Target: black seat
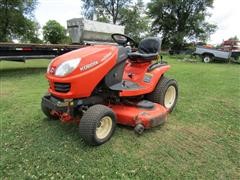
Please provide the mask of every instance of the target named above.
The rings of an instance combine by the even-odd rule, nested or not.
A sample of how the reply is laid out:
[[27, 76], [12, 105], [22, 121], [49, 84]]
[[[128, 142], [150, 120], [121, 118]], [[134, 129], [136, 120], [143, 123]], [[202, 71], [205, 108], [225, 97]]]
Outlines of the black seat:
[[156, 59], [159, 54], [161, 46], [161, 40], [159, 38], [155, 37], [148, 37], [150, 38], [146, 38], [140, 41], [138, 48], [138, 51], [130, 53], [128, 53], [128, 58], [129, 56], [130, 60], [143, 61], [150, 61], [154, 59]]

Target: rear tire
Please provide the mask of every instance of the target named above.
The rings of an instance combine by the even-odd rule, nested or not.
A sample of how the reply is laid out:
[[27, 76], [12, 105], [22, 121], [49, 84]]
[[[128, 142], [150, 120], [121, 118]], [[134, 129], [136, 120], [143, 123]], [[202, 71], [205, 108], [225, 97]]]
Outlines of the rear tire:
[[112, 136], [115, 130], [116, 124], [116, 117], [114, 113], [111, 109], [106, 106], [102, 105], [94, 105], [89, 108], [84, 114], [80, 121], [79, 127], [79, 131], [80, 135], [87, 144], [94, 145], [100, 145], [108, 141]]
[[240, 59], [239, 56], [235, 56], [230, 60], [234, 63], [240, 63]]
[[163, 76], [162, 76], [158, 83], [153, 92], [147, 95], [146, 98], [151, 101], [162, 105], [163, 106], [168, 109], [169, 112], [172, 112], [176, 104], [178, 96], [178, 86], [176, 80], [167, 78]]
[[58, 118], [58, 117], [51, 114], [51, 109], [47, 108], [43, 103], [44, 102], [41, 102], [41, 106], [42, 112], [46, 115], [49, 120], [57, 120]]

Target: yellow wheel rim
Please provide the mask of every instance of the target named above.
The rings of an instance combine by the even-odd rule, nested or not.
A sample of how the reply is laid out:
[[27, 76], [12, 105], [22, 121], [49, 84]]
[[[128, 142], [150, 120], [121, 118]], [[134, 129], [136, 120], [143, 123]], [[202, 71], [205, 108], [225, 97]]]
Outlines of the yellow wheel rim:
[[176, 90], [174, 86], [169, 86], [165, 94], [164, 102], [164, 106], [167, 108], [171, 108], [174, 104], [176, 97]]
[[106, 138], [109, 134], [112, 128], [112, 118], [108, 116], [106, 116], [102, 118], [99, 123], [100, 123], [96, 130], [96, 135], [98, 139], [102, 139]]

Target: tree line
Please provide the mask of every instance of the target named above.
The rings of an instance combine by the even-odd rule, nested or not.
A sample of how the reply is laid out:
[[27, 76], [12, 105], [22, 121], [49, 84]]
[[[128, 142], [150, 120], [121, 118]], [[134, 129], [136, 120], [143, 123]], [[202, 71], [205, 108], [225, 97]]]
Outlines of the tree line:
[[55, 20], [49, 20], [43, 27], [43, 41], [39, 37], [40, 35], [39, 30], [41, 29], [40, 25], [35, 18], [34, 14], [34, 10], [35, 10], [38, 4], [38, 0], [0, 0], [0, 42], [12, 42], [13, 40], [17, 40], [23, 43], [43, 43], [43, 42], [56, 44], [59, 43], [70, 43], [70, 38], [66, 34], [66, 29], [62, 26]]
[[[213, 0], [152, 0], [148, 3], [144, 4], [143, 0], [81, 0], [83, 5], [83, 16], [87, 19], [116, 24], [123, 25], [125, 26], [125, 34], [130, 36], [138, 41], [142, 38], [148, 36], [154, 36], [158, 35], [162, 38], [163, 46], [165, 47], [180, 48], [188, 41], [201, 41], [205, 42], [216, 29], [216, 25], [208, 23], [205, 19], [209, 16], [208, 9], [213, 8]], [[40, 25], [36, 20], [33, 13], [38, 4], [38, 0], [0, 0], [0, 42], [12, 41], [13, 39], [17, 39], [21, 42], [40, 43], [39, 34]], [[69, 37], [66, 36], [66, 29], [57, 22], [53, 20], [49, 20], [43, 28], [43, 36], [44, 42], [57, 43], [70, 43]]]

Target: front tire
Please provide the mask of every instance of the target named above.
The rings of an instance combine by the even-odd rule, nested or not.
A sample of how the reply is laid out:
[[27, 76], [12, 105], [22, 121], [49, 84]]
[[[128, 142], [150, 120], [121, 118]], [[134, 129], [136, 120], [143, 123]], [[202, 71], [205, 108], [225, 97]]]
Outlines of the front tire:
[[167, 78], [163, 76], [159, 81], [153, 92], [147, 95], [146, 98], [151, 101], [162, 105], [163, 106], [168, 109], [169, 112], [173, 112], [172, 111], [176, 105], [177, 100], [178, 96], [178, 86], [176, 80]]
[[79, 127], [79, 131], [80, 135], [86, 143], [90, 144], [91, 145], [100, 145], [108, 141], [112, 136], [115, 130], [116, 124], [116, 117], [114, 113], [111, 109], [106, 106], [102, 105], [94, 105], [89, 108], [84, 114], [80, 121]]

